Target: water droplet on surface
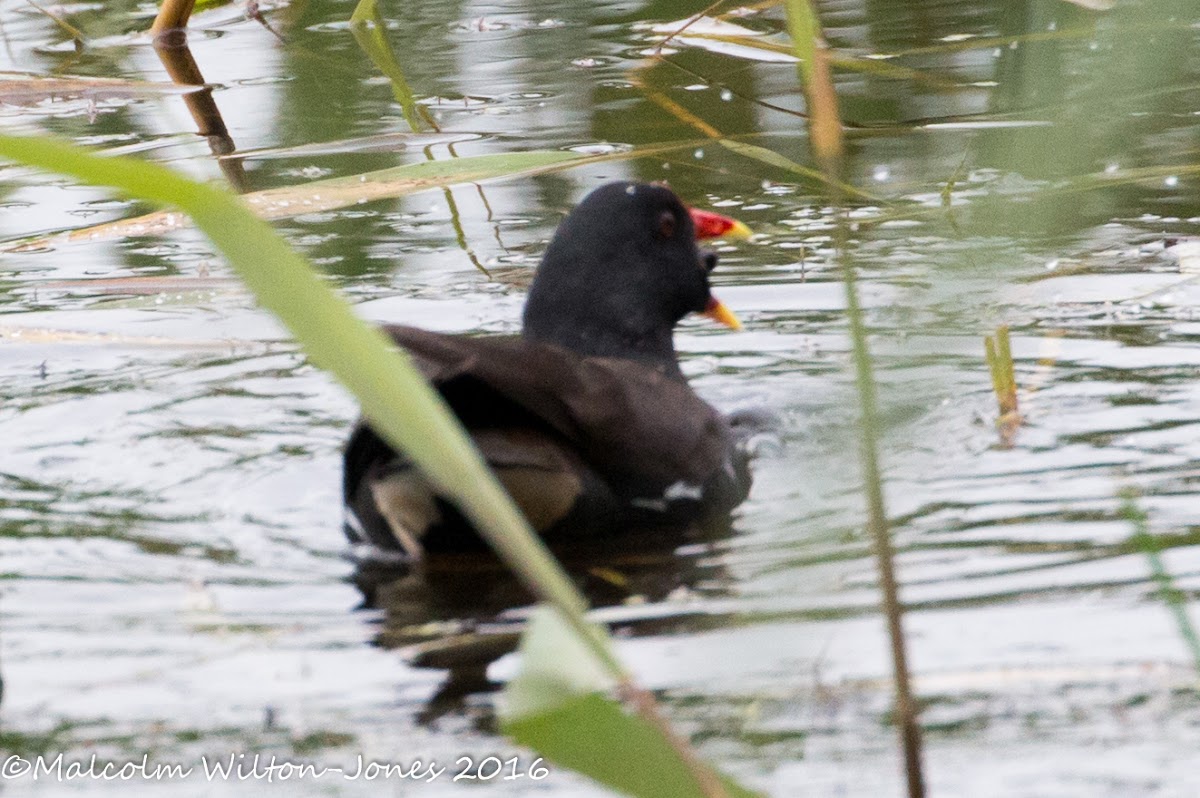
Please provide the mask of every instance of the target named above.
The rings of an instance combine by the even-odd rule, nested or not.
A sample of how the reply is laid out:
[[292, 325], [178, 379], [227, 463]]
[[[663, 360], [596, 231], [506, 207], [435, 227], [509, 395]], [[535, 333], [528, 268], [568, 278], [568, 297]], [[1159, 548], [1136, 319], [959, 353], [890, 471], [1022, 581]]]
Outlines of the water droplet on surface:
[[722, 88], [720, 92], [720, 97], [722, 100], [727, 102], [732, 100], [734, 95], [730, 89], [726, 88]]
[[890, 170], [888, 167], [880, 165], [875, 167], [872, 174], [873, 179], [877, 182], [886, 182], [890, 177]]
[[1114, 174], [1120, 170], [1119, 164], [1115, 163], [1106, 164], [1105, 170], [1105, 174]]
[[695, 159], [704, 159], [704, 150], [701, 148], [697, 148], [693, 154]]
[[1055, 271], [1058, 267], [1060, 263], [1059, 259], [1055, 259], [1048, 261], [1045, 265], [1046, 271]]
[[1179, 180], [1178, 176], [1172, 175], [1165, 178], [1164, 185], [1169, 188], [1174, 188], [1178, 186]]

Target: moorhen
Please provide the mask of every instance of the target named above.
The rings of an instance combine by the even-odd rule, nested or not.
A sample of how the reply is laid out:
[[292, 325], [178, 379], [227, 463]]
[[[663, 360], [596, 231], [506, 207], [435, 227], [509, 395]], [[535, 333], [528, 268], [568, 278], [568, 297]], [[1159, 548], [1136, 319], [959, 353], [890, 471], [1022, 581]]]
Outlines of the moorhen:
[[[529, 288], [520, 336], [466, 337], [391, 325], [384, 329], [409, 354], [464, 424], [489, 465], [537, 532], [550, 544], [609, 536], [621, 530], [667, 525], [677, 527], [727, 514], [749, 494], [748, 460], [726, 419], [692, 390], [679, 367], [672, 330], [687, 313], [700, 312], [737, 329], [737, 318], [710, 293], [709, 276], [717, 256], [697, 249], [697, 238], [748, 232], [743, 224], [709, 212], [691, 211], [665, 186], [618, 181], [592, 191], [559, 225]], [[360, 420], [345, 449], [343, 486], [348, 538], [419, 558], [426, 553], [476, 551], [485, 545], [460, 514], [404, 456], [395, 452]]]

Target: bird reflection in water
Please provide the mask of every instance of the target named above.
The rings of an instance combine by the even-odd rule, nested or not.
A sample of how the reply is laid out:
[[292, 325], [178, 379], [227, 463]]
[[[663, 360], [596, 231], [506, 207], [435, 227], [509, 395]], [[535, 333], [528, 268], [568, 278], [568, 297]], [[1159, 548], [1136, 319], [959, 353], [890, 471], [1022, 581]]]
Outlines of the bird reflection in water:
[[[487, 552], [434, 555], [414, 565], [377, 549], [364, 549], [353, 578], [363, 597], [362, 609], [382, 610], [382, 618], [373, 615], [371, 623], [379, 626], [373, 642], [383, 648], [399, 650], [411, 667], [446, 671], [446, 679], [416, 715], [419, 723], [429, 724], [448, 714], [470, 714], [471, 697], [503, 686], [487, 677], [490, 664], [517, 649], [526, 611], [532, 606], [532, 596], [495, 556]], [[729, 517], [682, 529], [632, 530], [627, 534], [554, 552], [594, 609], [599, 609], [614, 636], [635, 637], [675, 633], [721, 625], [720, 614], [700, 610], [697, 601], [730, 595], [732, 581], [720, 558], [720, 541], [732, 534]], [[490, 730], [493, 719], [489, 704], [475, 721]]]

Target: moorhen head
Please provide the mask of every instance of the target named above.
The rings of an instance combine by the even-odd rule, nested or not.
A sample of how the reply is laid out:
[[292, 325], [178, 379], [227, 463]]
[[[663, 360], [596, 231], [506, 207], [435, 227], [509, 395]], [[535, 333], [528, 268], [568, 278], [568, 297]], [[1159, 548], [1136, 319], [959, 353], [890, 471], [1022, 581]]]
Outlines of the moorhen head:
[[[384, 329], [407, 351], [467, 429], [489, 465], [537, 532], [552, 543], [600, 537], [635, 528], [681, 526], [728, 513], [745, 498], [751, 485], [747, 459], [725, 418], [693, 392], [680, 370], [671, 335], [677, 322], [695, 311], [737, 328], [737, 320], [711, 293], [708, 279], [717, 257], [698, 248], [697, 237], [749, 233], [743, 225], [716, 214], [688, 209], [666, 186], [621, 182], [604, 185], [587, 196], [560, 224], [535, 275], [524, 312], [521, 336], [464, 337], [392, 325]], [[361, 420], [346, 446], [343, 487], [349, 539], [417, 557], [430, 553], [484, 549], [484, 544], [465, 519], [403, 455], [392, 450]]]
[[549, 245], [532, 284], [523, 315], [523, 334], [530, 339], [558, 345], [584, 355], [619, 357], [645, 362], [682, 379], [673, 342], [673, 328], [686, 314], [706, 312], [735, 327], [736, 319], [711, 295], [708, 274], [716, 265], [716, 255], [698, 250], [696, 237], [740, 232], [741, 224], [713, 214], [697, 213], [696, 220], [674, 193], [664, 186], [617, 181], [591, 192], [560, 225]]

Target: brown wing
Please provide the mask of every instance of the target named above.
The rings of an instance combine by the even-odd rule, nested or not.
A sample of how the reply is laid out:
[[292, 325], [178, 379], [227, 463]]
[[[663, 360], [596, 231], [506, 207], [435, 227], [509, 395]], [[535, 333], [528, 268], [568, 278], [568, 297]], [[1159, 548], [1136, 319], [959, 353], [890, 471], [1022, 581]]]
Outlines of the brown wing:
[[581, 357], [563, 348], [516, 337], [464, 338], [393, 325], [385, 330], [409, 353], [469, 427], [487, 427], [518, 423], [522, 415], [557, 432], [577, 450], [581, 458], [613, 485], [618, 494], [643, 496], [658, 493], [677, 482], [701, 487], [727, 473], [732, 480], [730, 431], [724, 419], [686, 384], [639, 363], [617, 358]]
[[[405, 327], [387, 327], [387, 332], [408, 352], [472, 434], [487, 461], [536, 529], [544, 535], [578, 537], [610, 532], [619, 516], [630, 522], [644, 514], [665, 520], [664, 512], [681, 521], [712, 512], [726, 512], [745, 498], [750, 483], [745, 460], [734, 452], [728, 423], [684, 383], [635, 362], [612, 358], [583, 358], [559, 347], [518, 338], [462, 338]], [[395, 547], [397, 538], [411, 552], [476, 548], [480, 541], [402, 456], [398, 457], [365, 423], [358, 424], [345, 451], [344, 496], [358, 527], [346, 526], [352, 540], [369, 540], [383, 547]]]

